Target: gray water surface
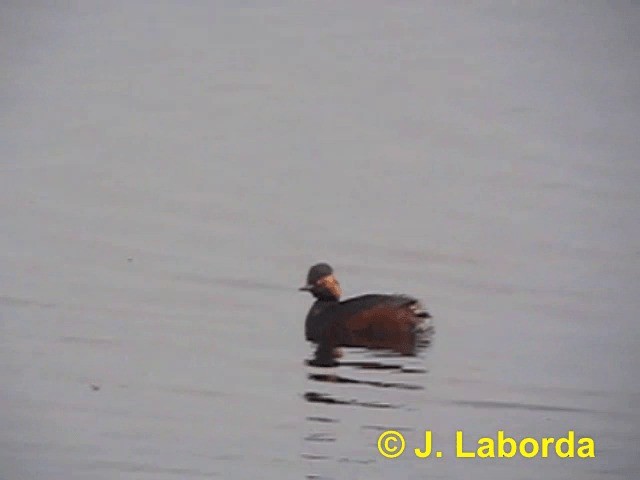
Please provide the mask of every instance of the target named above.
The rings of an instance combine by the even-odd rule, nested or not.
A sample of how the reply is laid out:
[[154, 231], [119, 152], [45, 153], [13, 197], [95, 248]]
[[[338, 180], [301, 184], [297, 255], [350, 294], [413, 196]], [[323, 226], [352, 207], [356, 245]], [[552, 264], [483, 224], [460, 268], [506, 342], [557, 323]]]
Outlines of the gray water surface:
[[[308, 478], [329, 479], [639, 479], [640, 391], [639, 383], [640, 177], [640, 5], [636, 2], [237, 2], [11, 2], [0, 8], [0, 480], [45, 479]], [[436, 319], [435, 343], [414, 359], [351, 349], [336, 369], [305, 366], [313, 348], [304, 341], [303, 322], [312, 298], [296, 291], [312, 263], [330, 261], [348, 296], [371, 292], [404, 292], [422, 299]], [[452, 439], [459, 428], [471, 440], [504, 430], [513, 437], [563, 436], [570, 430], [596, 440], [596, 459], [455, 459]], [[376, 451], [377, 436], [387, 428], [403, 432], [410, 446], [402, 457], [388, 461]], [[430, 428], [444, 458], [418, 459], [409, 452]]]

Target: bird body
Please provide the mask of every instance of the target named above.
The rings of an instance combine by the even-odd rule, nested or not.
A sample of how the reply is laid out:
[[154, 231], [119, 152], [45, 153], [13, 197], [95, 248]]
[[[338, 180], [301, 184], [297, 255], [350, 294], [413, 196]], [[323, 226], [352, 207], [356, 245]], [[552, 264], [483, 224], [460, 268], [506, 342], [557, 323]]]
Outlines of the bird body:
[[310, 291], [317, 299], [312, 306], [305, 320], [305, 338], [319, 346], [315, 357], [322, 363], [331, 363], [337, 347], [361, 347], [373, 349], [389, 349], [404, 355], [414, 355], [418, 346], [425, 343], [432, 328], [426, 320], [431, 317], [418, 299], [405, 295], [375, 294], [364, 295], [340, 301], [341, 288], [333, 275], [333, 269], [326, 264], [318, 264], [310, 269], [307, 285], [301, 289]]

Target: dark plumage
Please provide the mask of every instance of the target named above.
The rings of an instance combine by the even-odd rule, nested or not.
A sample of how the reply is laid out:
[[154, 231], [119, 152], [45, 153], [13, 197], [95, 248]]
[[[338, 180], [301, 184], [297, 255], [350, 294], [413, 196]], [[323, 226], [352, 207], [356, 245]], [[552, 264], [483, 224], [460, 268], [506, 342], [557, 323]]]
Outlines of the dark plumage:
[[317, 344], [316, 361], [321, 364], [333, 364], [333, 358], [338, 347], [362, 347], [376, 349], [389, 349], [405, 355], [415, 354], [416, 347], [428, 340], [428, 334], [432, 328], [425, 320], [431, 317], [418, 300], [407, 295], [395, 295], [373, 294], [359, 296], [340, 302], [341, 291], [339, 283], [333, 275], [333, 269], [326, 263], [314, 265], [309, 271], [307, 285], [300, 290], [310, 291], [317, 299], [309, 311], [305, 323], [305, 336], [307, 340]]

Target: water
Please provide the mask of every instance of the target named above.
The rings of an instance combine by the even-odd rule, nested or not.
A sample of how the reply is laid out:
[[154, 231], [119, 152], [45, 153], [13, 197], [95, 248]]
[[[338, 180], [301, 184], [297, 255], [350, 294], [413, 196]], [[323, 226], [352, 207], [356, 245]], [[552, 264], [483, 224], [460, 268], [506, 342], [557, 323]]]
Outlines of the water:
[[[0, 246], [0, 479], [223, 478], [350, 478], [637, 479], [640, 417], [638, 296], [640, 201], [639, 125], [640, 7], [637, 2], [437, 3], [404, 2], [330, 5], [293, 2], [137, 2], [83, 3], [5, 2], [1, 8]], [[436, 341], [415, 359], [349, 350], [339, 368], [321, 369], [304, 365], [313, 348], [304, 342], [303, 323], [312, 298], [295, 290], [316, 260], [333, 264], [347, 296], [370, 292], [402, 292], [421, 298], [435, 318]], [[596, 439], [596, 459], [462, 459], [454, 457], [454, 435], [459, 428], [471, 442], [502, 430], [515, 437], [562, 436], [569, 430]], [[404, 433], [408, 446], [403, 457], [387, 461], [375, 449], [378, 435], [389, 428]], [[418, 459], [409, 452], [429, 428], [443, 458]]]

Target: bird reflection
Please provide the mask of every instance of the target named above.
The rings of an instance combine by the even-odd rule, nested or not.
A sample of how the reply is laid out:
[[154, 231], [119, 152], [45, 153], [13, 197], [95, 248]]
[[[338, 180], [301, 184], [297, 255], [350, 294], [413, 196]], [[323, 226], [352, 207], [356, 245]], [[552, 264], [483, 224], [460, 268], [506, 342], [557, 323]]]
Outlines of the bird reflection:
[[[384, 380], [361, 379], [335, 373], [319, 373], [311, 372], [307, 374], [308, 380], [321, 383], [330, 384], [341, 384], [358, 385], [383, 389], [391, 389], [415, 391], [423, 390], [424, 386], [419, 384], [404, 382], [399, 382]], [[322, 393], [315, 391], [308, 391], [303, 394], [306, 401], [312, 403], [323, 403], [337, 405], [347, 405], [374, 408], [398, 408], [398, 406], [385, 402], [363, 402], [356, 399], [342, 399], [327, 393]], [[409, 367], [398, 365], [372, 361], [355, 361], [351, 362], [342, 362], [338, 366], [353, 369], [384, 371], [395, 373], [416, 374], [427, 374], [427, 369]]]
[[384, 388], [395, 388], [407, 390], [422, 390], [423, 386], [404, 383], [361, 380], [330, 374], [308, 374], [308, 379], [322, 382], [333, 383], [354, 384], [365, 385]]
[[[302, 394], [314, 415], [306, 416], [307, 433], [304, 438], [302, 458], [308, 465], [308, 478], [331, 478], [316, 474], [326, 471], [333, 471], [337, 464], [347, 463], [355, 465], [365, 465], [375, 463], [376, 455], [367, 453], [346, 458], [337, 446], [344, 427], [337, 424], [351, 422], [351, 415], [345, 415], [345, 408], [356, 408], [373, 412], [360, 418], [370, 417], [367, 423], [348, 427], [363, 430], [384, 428], [393, 429], [396, 425], [380, 427], [378, 422], [385, 418], [374, 412], [407, 410], [416, 399], [415, 394], [426, 389], [424, 380], [429, 370], [418, 365], [410, 365], [408, 357], [393, 355], [389, 356], [380, 351], [359, 350], [348, 354], [355, 359], [347, 361], [342, 360], [331, 370], [315, 368], [310, 358], [306, 362], [309, 367], [306, 376], [310, 387]], [[398, 392], [397, 399], [386, 394], [384, 399], [375, 397], [383, 392]], [[362, 359], [357, 355], [370, 357]]]

